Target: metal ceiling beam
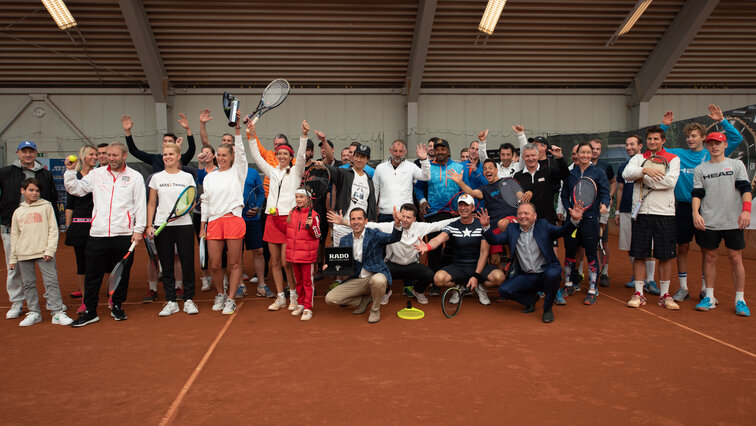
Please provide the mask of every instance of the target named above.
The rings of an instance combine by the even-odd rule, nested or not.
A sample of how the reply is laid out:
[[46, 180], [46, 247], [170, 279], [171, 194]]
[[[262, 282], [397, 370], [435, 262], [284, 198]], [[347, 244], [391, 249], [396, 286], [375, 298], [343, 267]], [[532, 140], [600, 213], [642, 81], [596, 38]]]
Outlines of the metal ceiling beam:
[[406, 90], [408, 98], [408, 102], [417, 102], [420, 90], [431, 34], [437, 4], [437, 0], [419, 0], [417, 19], [415, 25], [406, 79]]
[[149, 86], [156, 102], [165, 104], [167, 96], [168, 80], [166, 71], [142, 2], [135, 0], [119, 0], [119, 5], [126, 23], [132, 40], [136, 49]]
[[647, 102], [652, 98], [709, 16], [720, 0], [687, 0], [656, 46], [627, 89], [627, 93], [630, 97], [629, 106], [633, 107], [642, 102]]

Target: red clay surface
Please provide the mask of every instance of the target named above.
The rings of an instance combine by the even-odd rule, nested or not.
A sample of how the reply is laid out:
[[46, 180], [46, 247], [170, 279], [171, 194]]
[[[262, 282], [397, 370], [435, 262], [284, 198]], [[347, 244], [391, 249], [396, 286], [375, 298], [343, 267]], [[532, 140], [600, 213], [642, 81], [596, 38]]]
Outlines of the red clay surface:
[[[325, 306], [326, 281], [318, 283], [314, 319], [304, 324], [285, 311], [267, 312], [268, 300], [249, 295], [170, 418], [175, 424], [247, 423], [258, 424], [440, 424], [463, 423], [494, 424], [630, 424], [753, 424], [756, 414], [756, 336], [753, 318], [736, 318], [727, 257], [719, 257], [718, 309], [704, 313], [693, 310], [697, 299], [684, 302], [680, 311], [672, 312], [658, 307], [653, 296], [642, 310], [623, 306], [631, 292], [622, 285], [630, 276], [626, 254], [618, 252], [612, 235], [612, 287], [602, 290], [597, 306], [582, 305], [583, 292], [568, 299], [568, 306], [555, 308], [556, 322], [543, 325], [539, 313], [525, 315], [514, 302], [483, 307], [473, 298], [466, 299], [457, 318], [447, 319], [441, 313], [439, 297], [422, 307], [427, 317], [418, 321], [399, 320], [395, 313], [406, 304], [398, 282], [378, 324], [367, 324], [367, 315], [352, 316], [351, 309]], [[198, 293], [199, 315], [158, 318], [162, 303], [139, 304], [146, 290], [145, 251], [140, 246], [132, 273], [127, 322], [113, 322], [104, 305], [100, 305], [100, 322], [80, 329], [51, 325], [49, 312], [43, 312], [43, 322], [28, 328], [17, 327], [18, 321], [0, 319], [2, 424], [160, 424], [218, 335], [231, 318], [210, 310], [212, 293]], [[58, 259], [61, 287], [72, 317], [79, 302], [66, 295], [75, 288], [73, 251], [61, 244]], [[690, 289], [699, 287], [700, 254], [690, 253]], [[748, 277], [746, 297], [756, 309], [752, 273], [756, 260], [745, 260]], [[3, 290], [0, 303], [3, 315], [10, 305]]]

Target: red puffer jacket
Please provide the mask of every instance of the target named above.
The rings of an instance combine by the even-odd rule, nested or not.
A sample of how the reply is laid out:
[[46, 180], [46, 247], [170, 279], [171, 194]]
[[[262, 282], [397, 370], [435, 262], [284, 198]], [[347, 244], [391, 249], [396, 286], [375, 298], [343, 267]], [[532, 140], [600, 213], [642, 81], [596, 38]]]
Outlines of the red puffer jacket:
[[317, 212], [313, 211], [311, 216], [312, 224], [307, 229], [306, 224], [310, 208], [301, 208], [295, 207], [290, 213], [290, 217], [287, 218], [286, 241], [286, 260], [291, 263], [315, 263], [317, 260], [317, 256], [320, 234], [320, 220]]

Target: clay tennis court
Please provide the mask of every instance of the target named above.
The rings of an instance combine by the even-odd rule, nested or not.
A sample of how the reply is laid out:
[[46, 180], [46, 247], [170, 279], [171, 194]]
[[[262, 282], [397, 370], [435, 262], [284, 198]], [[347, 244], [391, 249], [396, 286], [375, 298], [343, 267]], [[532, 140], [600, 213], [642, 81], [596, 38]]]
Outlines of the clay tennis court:
[[[752, 319], [734, 316], [728, 258], [719, 256], [718, 309], [705, 313], [694, 311], [694, 300], [681, 303], [681, 310], [673, 313], [656, 306], [653, 296], [642, 310], [623, 306], [631, 292], [622, 285], [629, 276], [629, 265], [612, 237], [612, 287], [602, 290], [597, 306], [582, 306], [583, 294], [568, 299], [568, 305], [555, 307], [556, 322], [543, 325], [539, 311], [526, 315], [512, 302], [484, 307], [473, 298], [466, 299], [457, 318], [448, 319], [442, 316], [439, 297], [422, 307], [427, 317], [418, 321], [403, 321], [394, 315], [407, 302], [395, 293], [377, 325], [368, 324], [366, 315], [353, 316], [350, 309], [323, 305], [327, 282], [318, 283], [314, 319], [306, 324], [284, 312], [267, 312], [268, 300], [249, 295], [230, 318], [211, 311], [211, 293], [198, 293], [199, 316], [175, 315], [159, 319], [160, 303], [140, 304], [146, 284], [144, 247], [138, 248], [126, 311], [129, 320], [119, 323], [111, 319], [104, 304], [100, 305], [101, 322], [79, 329], [51, 325], [49, 313], [43, 311], [43, 323], [26, 328], [17, 327], [18, 320], [0, 320], [2, 353], [0, 378], [4, 424], [225, 424], [230, 423], [269, 424], [508, 424], [634, 423], [657, 424], [752, 424], [756, 407], [756, 335]], [[62, 291], [71, 315], [79, 302], [66, 296], [75, 286], [73, 251], [61, 244], [58, 261]], [[692, 252], [690, 271], [700, 271], [700, 254]], [[745, 260], [746, 271], [756, 269], [756, 260]], [[6, 292], [2, 292], [2, 310], [9, 308]], [[691, 272], [691, 290], [700, 283]], [[749, 277], [747, 299], [752, 289], [753, 279]]]

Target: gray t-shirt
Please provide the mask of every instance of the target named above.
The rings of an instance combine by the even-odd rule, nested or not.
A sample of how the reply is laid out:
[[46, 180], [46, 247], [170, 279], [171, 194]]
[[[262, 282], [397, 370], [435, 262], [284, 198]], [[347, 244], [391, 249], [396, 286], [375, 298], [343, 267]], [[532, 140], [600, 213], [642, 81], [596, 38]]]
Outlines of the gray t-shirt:
[[701, 164], [694, 169], [693, 184], [693, 189], [702, 188], [706, 191], [701, 203], [700, 212], [705, 221], [706, 229], [711, 230], [727, 230], [738, 229], [738, 218], [742, 210], [742, 197], [740, 192], [735, 186], [736, 181], [748, 181], [746, 169], [742, 161], [730, 158], [726, 158], [723, 162], [715, 163], [708, 161]]

